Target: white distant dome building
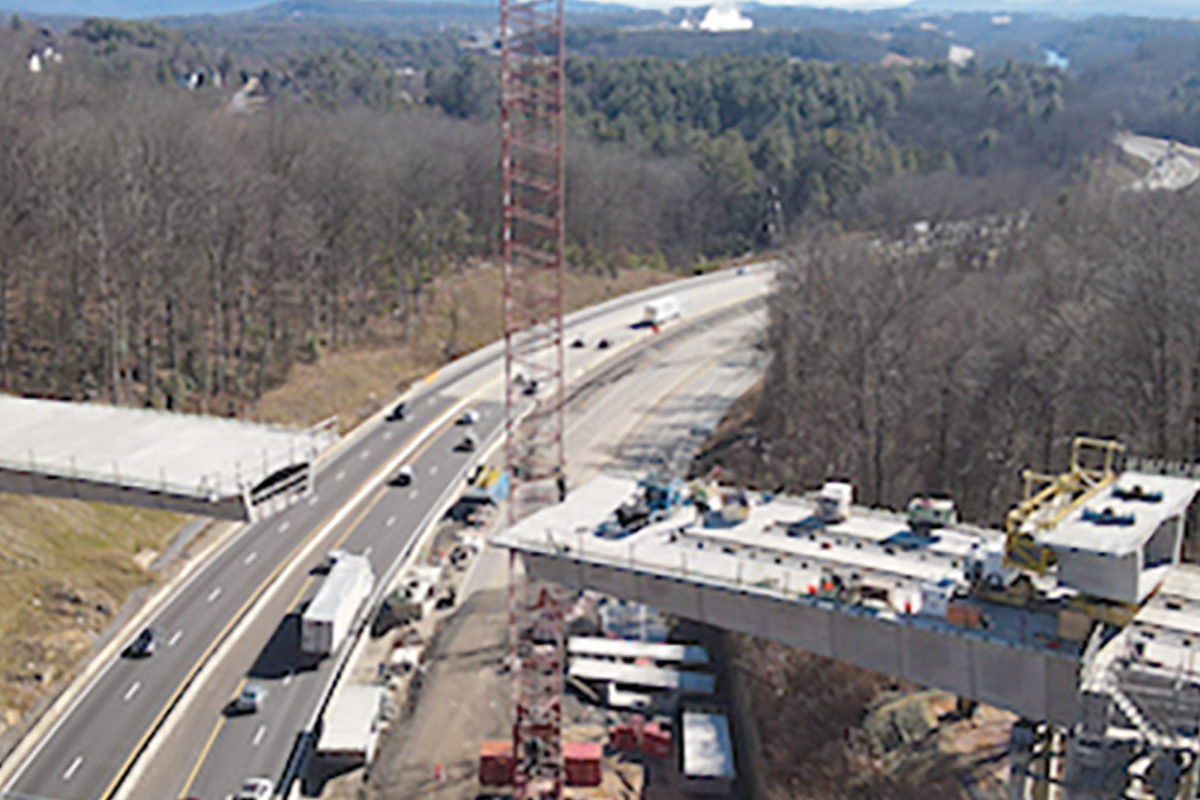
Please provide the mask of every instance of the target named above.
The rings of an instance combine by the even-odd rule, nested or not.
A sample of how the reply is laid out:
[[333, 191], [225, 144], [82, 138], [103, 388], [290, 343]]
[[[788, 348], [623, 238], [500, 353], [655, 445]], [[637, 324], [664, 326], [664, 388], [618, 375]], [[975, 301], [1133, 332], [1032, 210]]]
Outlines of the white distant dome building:
[[709, 8], [703, 19], [698, 26], [700, 30], [710, 32], [744, 31], [752, 29], [754, 24], [752, 19], [743, 15], [734, 3], [720, 3]]

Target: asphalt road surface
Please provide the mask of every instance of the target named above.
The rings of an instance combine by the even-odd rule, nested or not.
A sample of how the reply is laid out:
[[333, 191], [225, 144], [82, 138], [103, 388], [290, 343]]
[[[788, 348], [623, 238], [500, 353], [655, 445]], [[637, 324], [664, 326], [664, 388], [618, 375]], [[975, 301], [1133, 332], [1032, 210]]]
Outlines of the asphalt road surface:
[[[93, 800], [111, 797], [149, 742], [156, 756], [138, 765], [139, 781], [124, 791], [134, 798], [171, 796], [184, 789], [201, 798], [226, 798], [247, 774], [279, 779], [298, 732], [312, 714], [332, 660], [311, 669], [297, 669], [289, 617], [317, 587], [310, 572], [334, 545], [367, 554], [380, 577], [413, 541], [427, 515], [468, 466], [472, 456], [451, 451], [464, 432], [452, 422], [462, 407], [473, 406], [482, 411], [476, 434], [481, 444], [499, 432], [500, 347], [491, 346], [450, 366], [412, 398], [410, 418], [400, 422], [369, 421], [318, 471], [315, 494], [272, 519], [246, 526], [162, 603], [149, 624], [160, 633], [160, 650], [146, 660], [115, 658], [108, 662], [4, 784], [5, 796], [41, 800]], [[567, 370], [570, 380], [653, 334], [629, 328], [639, 316], [646, 294], [613, 301], [575, 316], [593, 342], [607, 336], [614, 346], [602, 351], [592, 346], [570, 352]], [[676, 294], [690, 318], [764, 294], [770, 283], [769, 271], [751, 267], [744, 275], [730, 272], [679, 282], [649, 295]], [[222, 717], [225, 705], [249, 674], [269, 688], [263, 712], [239, 718]], [[417, 476], [411, 488], [385, 485], [399, 464], [412, 462]]]
[[[477, 794], [478, 749], [481, 740], [503, 738], [510, 732], [510, 675], [497, 668], [506, 653], [507, 629], [506, 592], [508, 551], [486, 548], [467, 572], [460, 590], [460, 608], [450, 618], [423, 661], [426, 668], [412, 713], [390, 729], [371, 772], [371, 796], [399, 800], [472, 800]], [[648, 357], [642, 365], [570, 409], [566, 426], [570, 476], [576, 485], [606, 469], [641, 470], [661, 465], [683, 471], [733, 402], [763, 374], [753, 343], [765, 315], [757, 312], [696, 333]], [[444, 780], [435, 780], [432, 764], [443, 764]]]

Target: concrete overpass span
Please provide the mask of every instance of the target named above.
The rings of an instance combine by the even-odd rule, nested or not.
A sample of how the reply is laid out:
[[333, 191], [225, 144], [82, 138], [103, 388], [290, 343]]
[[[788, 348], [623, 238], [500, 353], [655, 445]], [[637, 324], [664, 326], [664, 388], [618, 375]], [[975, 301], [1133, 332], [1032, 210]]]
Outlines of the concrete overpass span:
[[[669, 476], [602, 476], [576, 490], [565, 502], [542, 510], [494, 537], [492, 543], [519, 553], [531, 575], [575, 588], [598, 591], [734, 631], [752, 634], [1013, 711], [1027, 721], [1013, 731], [1013, 775], [1026, 775], [1038, 745], [1020, 734], [1049, 722], [1056, 758], [1065, 753], [1067, 794], [1074, 798], [1121, 797], [1127, 788], [1153, 782], [1152, 797], [1194, 797], [1200, 773], [1200, 566], [1180, 563], [1184, 530], [1197, 524], [1200, 466], [1126, 460], [1118, 443], [1080, 438], [1073, 446], [1071, 470], [1063, 475], [1026, 474], [1026, 496], [1009, 515], [1004, 532], [962, 524], [948, 499], [914, 498], [906, 514], [851, 506], [852, 486], [835, 482], [803, 497], [782, 497], [695, 482], [690, 489]], [[1012, 798], [1023, 796], [1023, 781], [1015, 780]], [[1104, 467], [1087, 467], [1099, 450]]]
[[148, 507], [201, 516], [249, 521], [271, 515], [312, 490], [314, 460], [318, 453], [337, 439], [329, 430], [298, 430], [222, 418], [92, 404], [0, 396], [0, 491]]
[[[497, 535], [492, 544], [518, 551], [532, 575], [573, 588], [598, 591], [732, 631], [748, 633], [1011, 710], [1026, 717], [1070, 725], [1079, 719], [1078, 672], [1081, 643], [1058, 638], [1057, 616], [1049, 612], [1026, 616], [1010, 608], [994, 608], [995, 619], [951, 621], [930, 613], [941, 600], [921, 593], [919, 582], [942, 583], [943, 606], [966, 568], [964, 558], [1000, 534], [967, 529], [942, 535], [949, 550], [905, 551], [890, 539], [907, 527], [902, 517], [862, 509], [861, 529], [813, 530], [796, 535], [794, 526], [812, 518], [813, 505], [798, 498], [781, 498], [751, 508], [747, 519], [734, 526], [706, 527], [691, 508], [628, 535], [600, 536], [595, 532], [614, 511], [638, 492], [636, 479], [604, 475], [575, 491], [566, 503], [548, 508]], [[854, 582], [867, 589], [863, 602], [849, 602], [837, 595]]]

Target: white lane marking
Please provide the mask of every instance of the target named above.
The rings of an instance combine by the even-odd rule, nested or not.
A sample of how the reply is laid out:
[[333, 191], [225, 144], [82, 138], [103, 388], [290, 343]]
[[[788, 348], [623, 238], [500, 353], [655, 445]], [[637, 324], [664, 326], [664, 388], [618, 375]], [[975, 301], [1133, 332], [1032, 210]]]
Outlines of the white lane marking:
[[396, 516], [389, 516], [386, 522], [386, 527], [392, 527], [396, 520]]
[[369, 457], [370, 453], [369, 449], [363, 451], [360, 456], [360, 460], [365, 460]]
[[418, 495], [419, 491], [417, 489], [413, 489], [410, 493], [409, 495], [409, 499], [415, 499]]
[[62, 781], [70, 781], [73, 776], [84, 760], [83, 755], [77, 755], [66, 771], [62, 774]]
[[390, 431], [385, 431], [382, 437], [384, 441], [389, 441], [392, 437], [392, 432]]
[[363, 555], [365, 557], [369, 557], [369, 556], [372, 551], [372, 546], [369, 546], [364, 550]]
[[134, 682], [127, 691], [124, 696], [124, 700], [128, 701], [137, 693], [141, 686], [140, 682]]
[[254, 737], [253, 742], [253, 746], [259, 746], [267, 730], [267, 726], [265, 724], [260, 726]]
[[285, 521], [279, 526], [278, 531], [281, 533], [285, 532], [289, 529], [290, 525], [290, 521]]
[[436, 475], [438, 471], [438, 465], [434, 465], [430, 467], [429, 472], [430, 475]]
[[244, 565], [250, 565], [256, 560], [257, 556], [257, 552], [255, 551], [249, 554], [243, 561]]
[[183, 634], [183, 630], [182, 629], [175, 632], [172, 636], [167, 643], [168, 647], [174, 646], [181, 639]]
[[282, 683], [283, 686], [289, 686], [292, 681], [293, 677], [293, 673], [289, 672], [284, 676]]
[[221, 587], [216, 587], [210, 594], [207, 599], [207, 602], [210, 603], [214, 602], [220, 595], [222, 591]]
[[[26, 767], [34, 762], [46, 747], [70, 720], [83, 701], [90, 697], [99, 683], [121, 662], [117, 659], [109, 659], [99, 672], [88, 680], [83, 690], [67, 705], [62, 714], [33, 748], [30, 754], [17, 768], [7, 782], [0, 789], [9, 790], [26, 771]], [[211, 565], [219, 560], [214, 558], [203, 564], [166, 597], [163, 606], [177, 602], [180, 596], [190, 587], [213, 572]], [[219, 553], [225, 553], [254, 530], [253, 526], [246, 526], [219, 549]], [[609, 357], [627, 349], [624, 339], [614, 339], [620, 345], [608, 353]], [[349, 508], [344, 508], [335, 515], [334, 525], [350, 513]], [[461, 410], [466, 400], [450, 401], [449, 408]], [[308, 501], [310, 508], [319, 502], [319, 495], [311, 494]], [[360, 501], [366, 494], [365, 488], [354, 497], [349, 505]], [[441, 395], [427, 397], [429, 406], [435, 406]], [[424, 441], [426, 434], [418, 434], [417, 443]], [[764, 270], [764, 274], [773, 274], [774, 267]], [[453, 415], [448, 414], [440, 420], [449, 421]], [[233, 794], [227, 794], [222, 800], [232, 800]]]
[[335, 480], [340, 481], [344, 479], [346, 474], [344, 470], [340, 470], [335, 476]]

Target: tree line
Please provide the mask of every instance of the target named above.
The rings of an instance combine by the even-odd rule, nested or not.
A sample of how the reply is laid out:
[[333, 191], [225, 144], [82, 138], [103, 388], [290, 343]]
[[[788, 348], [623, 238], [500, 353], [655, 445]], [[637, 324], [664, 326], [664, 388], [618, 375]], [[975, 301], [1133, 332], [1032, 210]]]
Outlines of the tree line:
[[[187, 92], [149, 80], [125, 77], [74, 54], [36, 75], [28, 71], [21, 48], [0, 35], [0, 284], [0, 389], [16, 393], [230, 413], [281, 380], [291, 365], [337, 348], [403, 340], [419, 332], [436, 279], [485, 266], [495, 252], [499, 229], [497, 129], [493, 124], [456, 120], [428, 108], [399, 113], [360, 107], [333, 113], [278, 97], [250, 113], [233, 113], [224, 95]], [[704, 200], [705, 178], [698, 168], [682, 160], [652, 160], [613, 148], [573, 147], [570, 241], [578, 268], [605, 269], [642, 263], [687, 265], [700, 248], [703, 232], [685, 212]]]
[[1078, 433], [1118, 437], [1143, 455], [1193, 461], [1200, 459], [1200, 277], [1193, 268], [1200, 237], [1193, 223], [1200, 201], [1189, 195], [1099, 197], [1078, 191], [1025, 215], [999, 215], [911, 232], [903, 240], [827, 234], [795, 246], [772, 298], [764, 345], [771, 360], [755, 421], [754, 450], [766, 471], [763, 480], [798, 487], [816, 485], [828, 477], [852, 478], [864, 503], [900, 507], [915, 493], [945, 494], [956, 499], [968, 518], [998, 522], [1019, 490], [1017, 471], [1026, 466], [1042, 471], [1064, 468], [1068, 441]]
[[[374, 103], [376, 84], [354, 84], [335, 59], [300, 72], [255, 113], [231, 113], [226, 92], [189, 92], [153, 77], [158, 35], [152, 27], [92, 23], [80, 27], [81, 43], [147, 51], [145, 62], [68, 48], [67, 60], [33, 76], [23, 66], [19, 32], [1, 32], [0, 116], [0, 390], [229, 412], [283, 379], [292, 363], [332, 349], [412, 336], [419, 329], [436, 279], [494, 258], [499, 236], [495, 65], [484, 55], [466, 54], [451, 68], [428, 70], [426, 104]], [[951, 218], [1025, 204], [1081, 175], [1109, 129], [1089, 123], [1090, 107], [1075, 108], [1072, 86], [1062, 72], [1015, 63], [991, 69], [943, 64], [896, 68], [725, 56], [690, 61], [569, 59], [568, 256], [573, 269], [605, 269], [638, 264], [687, 269], [697, 260], [780, 243], [787, 226], [815, 222], [874, 228], [913, 218]], [[306, 77], [338, 80], [323, 100], [304, 89]]]
[[[772, 208], [782, 213], [784, 225], [809, 217], [854, 221], [861, 192], [881, 181], [903, 176], [947, 173], [983, 179], [1020, 172], [1042, 176], [1035, 182], [1062, 185], [1085, 175], [1092, 156], [1105, 148], [1113, 130], [1112, 114], [1097, 106], [1061, 70], [1013, 62], [985, 69], [972, 62], [961, 68], [947, 62], [891, 68], [867, 64], [832, 64], [783, 58], [726, 55], [691, 59], [570, 57], [567, 62], [568, 124], [580, 140], [619, 144], [658, 156], [693, 159], [711, 181], [721, 211], [708, 224], [710, 251], [737, 252], [764, 242]], [[493, 112], [497, 90], [492, 65], [470, 54], [453, 66], [431, 71], [429, 102], [456, 116], [473, 119]]]

